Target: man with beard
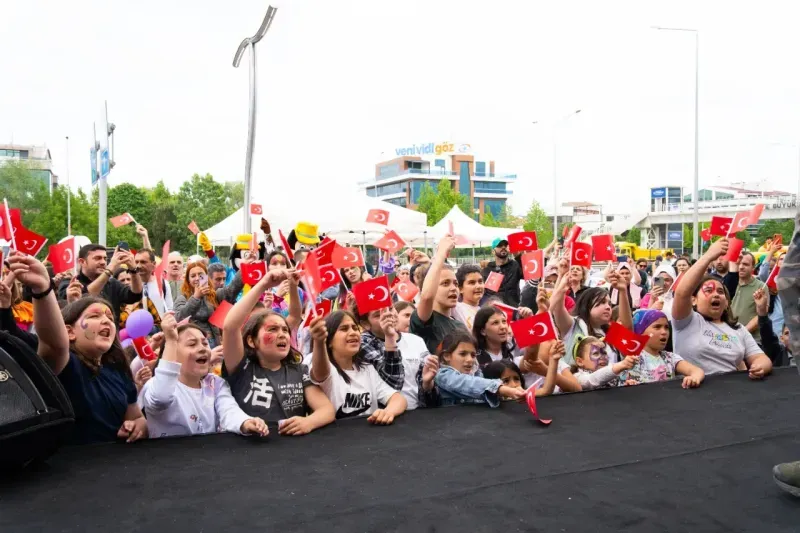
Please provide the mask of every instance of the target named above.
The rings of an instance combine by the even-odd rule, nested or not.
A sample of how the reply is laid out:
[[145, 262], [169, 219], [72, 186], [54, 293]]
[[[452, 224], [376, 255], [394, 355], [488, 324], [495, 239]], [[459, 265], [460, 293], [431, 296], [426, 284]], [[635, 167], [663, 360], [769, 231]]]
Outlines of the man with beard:
[[156, 266], [156, 258], [154, 252], [149, 249], [143, 249], [138, 251], [135, 257], [137, 271], [142, 283], [143, 291], [143, 300], [151, 300], [160, 315], [173, 310], [173, 298], [168, 284], [162, 281], [159, 291], [157, 279], [153, 276]]
[[180, 252], [174, 251], [169, 254], [167, 269], [167, 284], [169, 285], [171, 294], [175, 295], [179, 293], [183, 282], [184, 270], [184, 263]]
[[523, 278], [523, 273], [520, 264], [510, 256], [508, 241], [506, 239], [498, 238], [492, 242], [492, 248], [494, 249], [495, 261], [489, 262], [482, 272], [482, 276], [487, 280], [491, 272], [495, 272], [503, 276], [503, 278], [498, 293], [485, 288], [485, 293], [489, 296], [496, 295], [502, 299], [503, 303], [513, 307], [519, 307], [520, 303], [520, 282]]

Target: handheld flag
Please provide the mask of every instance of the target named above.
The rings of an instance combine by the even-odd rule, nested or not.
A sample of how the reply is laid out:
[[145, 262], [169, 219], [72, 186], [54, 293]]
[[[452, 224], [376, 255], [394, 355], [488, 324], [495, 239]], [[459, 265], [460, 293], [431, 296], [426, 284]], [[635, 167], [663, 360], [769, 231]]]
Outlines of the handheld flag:
[[591, 238], [595, 261], [616, 261], [615, 248], [612, 235], [592, 235]]
[[291, 261], [294, 261], [293, 251], [289, 245], [288, 242], [280, 229], [279, 230], [279, 236], [281, 243], [284, 252]]
[[254, 216], [259, 216], [263, 214], [262, 205], [260, 204], [251, 203], [250, 206], [250, 214]]
[[404, 281], [396, 284], [394, 288], [395, 292], [399, 298], [407, 302], [412, 302], [416, 296], [419, 292], [419, 289], [416, 285], [409, 281]]
[[59, 274], [74, 269], [75, 265], [75, 256], [74, 251], [75, 241], [74, 236], [58, 244], [49, 247], [48, 260], [52, 263], [54, 273]]
[[265, 261], [260, 261], [253, 263], [248, 263], [242, 262], [240, 266], [241, 276], [243, 281], [246, 285], [255, 286], [266, 274], [267, 269]]
[[773, 290], [777, 290], [776, 279], [780, 271], [780, 266], [776, 265], [772, 270], [767, 280], [766, 284], [768, 288]]
[[318, 260], [319, 265], [331, 264], [334, 250], [340, 248], [336, 240], [330, 239], [310, 252], [310, 255], [314, 255]]
[[537, 236], [535, 231], [526, 231], [509, 234], [507, 239], [509, 243], [509, 251], [513, 254], [529, 251], [538, 250], [538, 245]]
[[31, 256], [36, 256], [47, 243], [47, 238], [28, 229], [23, 226], [13, 228], [15, 231], [12, 243], [18, 251], [25, 253]]
[[319, 268], [321, 283], [320, 292], [323, 292], [329, 288], [337, 285], [343, 281], [338, 270], [331, 264], [318, 266]]
[[570, 266], [581, 266], [587, 268], [591, 268], [592, 252], [592, 245], [588, 243], [578, 242], [573, 242], [570, 257]]
[[556, 331], [549, 312], [543, 312], [523, 319], [512, 322], [509, 325], [511, 328], [518, 346], [522, 348], [548, 341], [557, 339]]
[[494, 292], [498, 292], [504, 278], [504, 275], [497, 272], [490, 272], [488, 277], [485, 282], [485, 288]]
[[712, 216], [711, 223], [709, 229], [710, 235], [717, 236], [726, 237], [730, 229], [733, 219], [729, 217]]
[[320, 316], [324, 318], [331, 312], [332, 302], [331, 300], [324, 299], [320, 302], [313, 306], [309, 306], [307, 314], [305, 319], [301, 327], [307, 328], [310, 324], [313, 319]]
[[332, 252], [331, 260], [333, 265], [337, 268], [347, 268], [357, 266], [364, 266], [365, 262], [360, 248], [338, 247]]
[[728, 239], [729, 241], [729, 246], [728, 251], [725, 257], [728, 261], [733, 262], [738, 262], [740, 254], [744, 246], [744, 241], [737, 238], [733, 237]]
[[367, 215], [366, 222], [370, 222], [384, 225], [388, 225], [389, 215], [390, 214], [388, 211], [379, 209], [370, 209]]
[[134, 218], [130, 214], [126, 212], [125, 213], [111, 218], [110, 221], [115, 228], [118, 228], [135, 222]]
[[372, 311], [388, 307], [392, 305], [388, 283], [388, 279], [385, 275], [355, 284], [352, 289], [356, 302], [358, 308], [359, 314], [365, 314]]
[[710, 229], [711, 228], [704, 228], [700, 233], [702, 240], [706, 242], [710, 241], [712, 235]]
[[200, 230], [198, 226], [194, 220], [193, 219], [189, 225], [188, 224], [188, 228], [194, 235], [198, 235], [200, 232]]
[[534, 280], [542, 278], [544, 265], [543, 250], [537, 250], [525, 253], [521, 256], [520, 261], [522, 266], [524, 279], [527, 280]]
[[605, 337], [605, 342], [615, 348], [624, 356], [635, 356], [640, 354], [646, 345], [650, 337], [647, 335], [639, 335], [629, 330], [617, 322], [612, 322]]
[[375, 247], [384, 250], [390, 254], [393, 255], [405, 246], [405, 241], [392, 229], [372, 245]]
[[219, 304], [210, 317], [209, 316], [208, 322], [213, 325], [220, 329], [223, 329], [225, 320], [226, 317], [233, 305], [227, 301], [223, 299]]

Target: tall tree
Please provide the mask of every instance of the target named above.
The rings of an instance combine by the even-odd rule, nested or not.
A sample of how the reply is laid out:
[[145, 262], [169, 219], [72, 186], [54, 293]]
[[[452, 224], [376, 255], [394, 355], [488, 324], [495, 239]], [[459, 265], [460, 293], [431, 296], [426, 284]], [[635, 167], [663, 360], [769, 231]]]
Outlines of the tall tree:
[[43, 207], [49, 204], [49, 187], [42, 179], [35, 176], [30, 165], [22, 161], [9, 161], [0, 166], [0, 201], [5, 197], [10, 207], [21, 209], [24, 226], [30, 227], [35, 217], [39, 214]]
[[472, 217], [472, 211], [469, 198], [465, 195], [457, 192], [452, 188], [450, 181], [446, 179], [442, 179], [437, 185], [435, 190], [426, 182], [421, 189], [418, 206], [418, 210], [426, 214], [428, 226], [433, 226], [443, 218], [450, 210], [454, 205], [458, 205], [462, 212], [468, 216]]
[[775, 234], [781, 234], [783, 238], [783, 242], [788, 245], [791, 240], [794, 228], [794, 221], [791, 219], [769, 219], [764, 221], [762, 225], [758, 229], [756, 236], [757, 243], [762, 246], [767, 239], [771, 239]]
[[537, 239], [540, 245], [544, 246], [553, 241], [552, 221], [541, 206], [538, 201], [534, 200], [531, 205], [524, 219], [523, 228], [526, 231], [535, 231], [537, 235]]

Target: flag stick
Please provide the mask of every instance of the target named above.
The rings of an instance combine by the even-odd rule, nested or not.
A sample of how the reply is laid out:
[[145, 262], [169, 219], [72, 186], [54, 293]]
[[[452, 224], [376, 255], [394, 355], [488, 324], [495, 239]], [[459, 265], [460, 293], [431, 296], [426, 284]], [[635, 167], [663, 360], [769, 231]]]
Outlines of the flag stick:
[[15, 238], [15, 232], [13, 227], [11, 223], [9, 206], [6, 198], [4, 197], [3, 201], [4, 205], [7, 227], [10, 228], [12, 247], [15, 251], [17, 248]]

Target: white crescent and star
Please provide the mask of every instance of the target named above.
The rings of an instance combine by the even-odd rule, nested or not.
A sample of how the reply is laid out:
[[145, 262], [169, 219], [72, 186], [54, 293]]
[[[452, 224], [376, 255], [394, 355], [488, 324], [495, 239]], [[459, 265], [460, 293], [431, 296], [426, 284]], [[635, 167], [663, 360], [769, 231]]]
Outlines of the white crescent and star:
[[380, 212], [377, 212], [375, 216], [376, 220], [381, 223], [386, 221], [386, 216], [384, 213]]
[[527, 271], [531, 274], [535, 274], [538, 272], [539, 268], [539, 263], [537, 259], [532, 259], [527, 262], [529, 265], [533, 264], [533, 268]]
[[356, 253], [354, 252], [349, 252], [343, 256], [344, 261], [348, 261], [347, 257], [348, 258], [351, 255], [353, 259], [349, 261], [351, 262], [356, 262], [358, 261], [358, 257]]
[[[541, 337], [545, 335], [549, 332], [549, 328], [543, 323], [537, 323], [529, 332], [530, 334], [534, 334]], [[542, 330], [543, 331], [539, 334], [534, 332], [541, 326]]]
[[725, 223], [720, 226], [720, 229], [727, 232], [729, 230], [730, 226], [730, 224], [729, 223]]
[[[262, 279], [263, 275], [262, 271], [258, 269], [254, 269], [256, 270], [251, 271], [250, 275], [256, 280], [254, 281], [259, 281]], [[255, 277], [257, 273], [258, 277]]]
[[399, 246], [397, 240], [392, 238], [387, 241], [387, 246], [388, 246], [390, 250], [394, 250], [398, 248]]
[[[533, 241], [531, 237], [529, 236], [525, 236], [524, 238], [520, 239], [519, 244], [525, 247], [529, 247], [533, 246]], [[526, 239], [528, 241], [526, 245], [525, 243]]]
[[[588, 257], [584, 249], [578, 249], [575, 253], [575, 259], [579, 261], [581, 261], [587, 258]], [[583, 257], [579, 257], [581, 253], [583, 253]]]
[[72, 263], [73, 259], [73, 251], [70, 249], [66, 249], [62, 255], [62, 259], [67, 263]]
[[[323, 281], [332, 282], [335, 280], [335, 275], [333, 270], [326, 270], [323, 275], [322, 277]], [[328, 278], [328, 274], [330, 274], [330, 278]]]
[[634, 343], [636, 345], [634, 349], [636, 351], [640, 351], [641, 347], [641, 343], [639, 341], [631, 340], [630, 341], [626, 340], [622, 340], [622, 344], [627, 346], [628, 344], [628, 342]]
[[[377, 301], [381, 301], [388, 300], [389, 298], [389, 293], [386, 287], [380, 286], [375, 289], [382, 292], [383, 296], [377, 299]], [[374, 301], [375, 297], [375, 293], [373, 292], [369, 294], [369, 299]]]

